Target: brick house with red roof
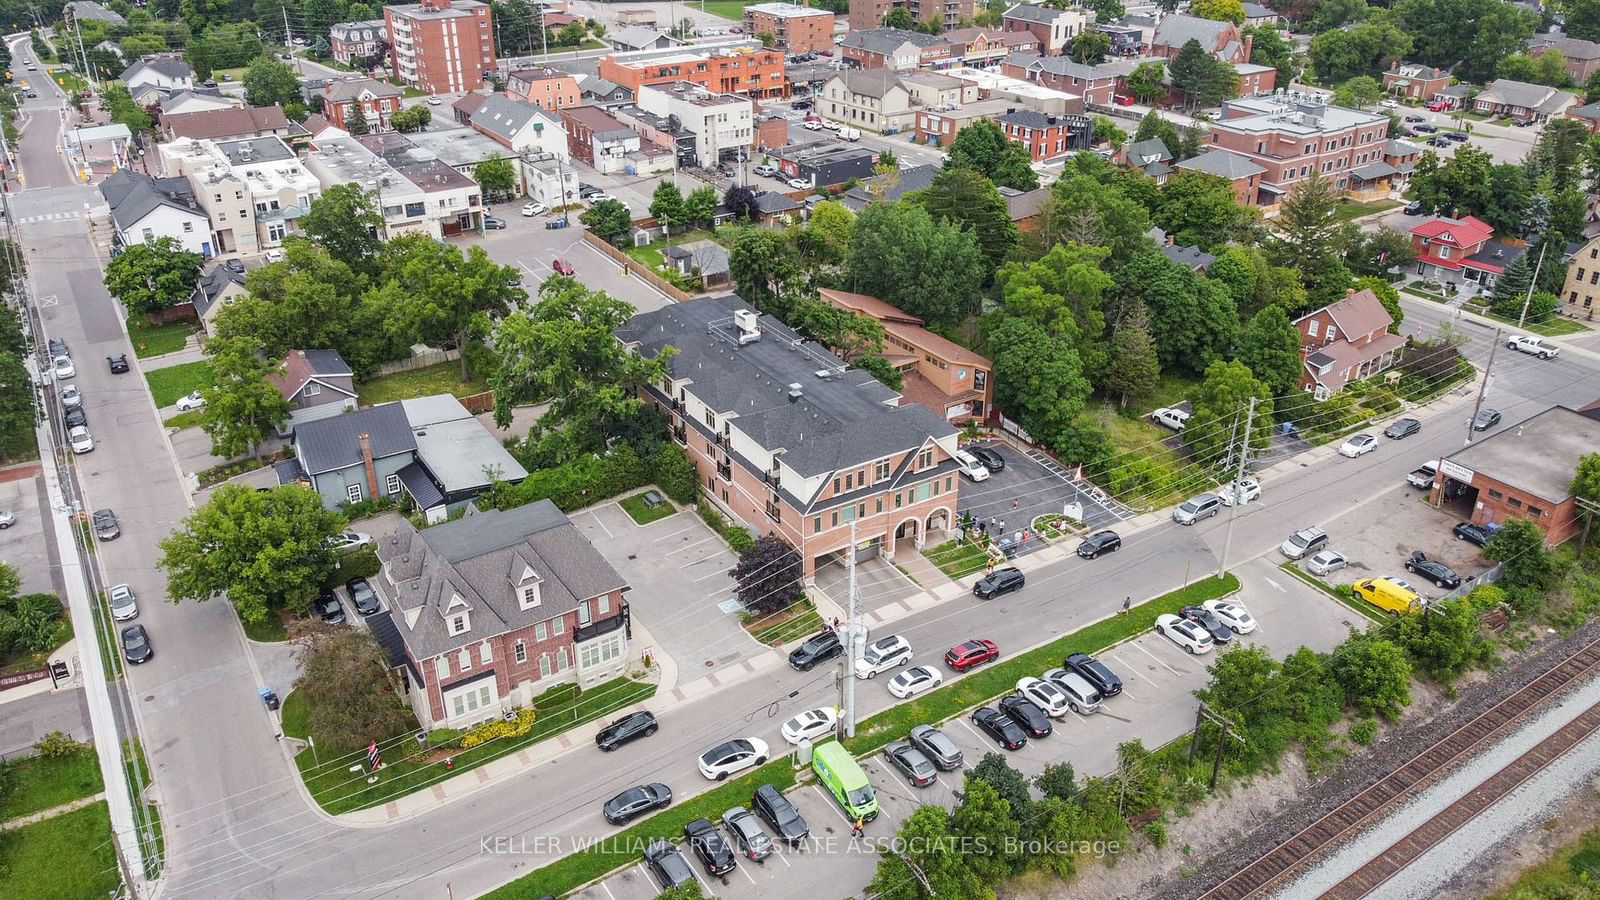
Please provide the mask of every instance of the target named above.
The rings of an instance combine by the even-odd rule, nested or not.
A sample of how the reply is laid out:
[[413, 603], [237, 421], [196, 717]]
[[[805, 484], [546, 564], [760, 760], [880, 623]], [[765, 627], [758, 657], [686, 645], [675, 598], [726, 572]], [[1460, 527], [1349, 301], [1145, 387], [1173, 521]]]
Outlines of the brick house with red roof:
[[1526, 249], [1495, 240], [1492, 226], [1476, 217], [1467, 216], [1460, 219], [1435, 218], [1411, 228], [1412, 245], [1417, 257], [1416, 273], [1426, 278], [1443, 282], [1458, 283], [1463, 280], [1475, 283], [1482, 291], [1490, 289], [1497, 278], [1512, 261]]
[[1318, 400], [1326, 399], [1349, 383], [1378, 374], [1392, 367], [1398, 360], [1405, 343], [1405, 337], [1387, 331], [1394, 320], [1374, 293], [1369, 289], [1360, 291], [1348, 290], [1344, 299], [1296, 319], [1293, 323], [1300, 334], [1303, 364], [1300, 383], [1303, 390], [1313, 392]]

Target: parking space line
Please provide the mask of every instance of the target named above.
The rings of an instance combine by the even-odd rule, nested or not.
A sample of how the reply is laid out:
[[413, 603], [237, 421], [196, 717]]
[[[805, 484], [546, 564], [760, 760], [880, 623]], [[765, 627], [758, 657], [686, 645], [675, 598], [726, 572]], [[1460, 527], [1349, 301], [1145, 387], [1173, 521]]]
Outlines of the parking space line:
[[705, 543], [712, 541], [722, 539], [717, 535], [712, 535], [683, 547], [677, 548], [679, 552], [686, 551]]
[[706, 881], [702, 878], [698, 872], [693, 872], [692, 867], [691, 870], [700, 884], [706, 896], [715, 896]]
[[597, 510], [591, 510], [590, 514], [594, 520], [605, 533], [608, 538], [614, 538], [613, 534], [600, 518], [598, 514]]
[[1136, 643], [1132, 643], [1131, 646], [1148, 656], [1159, 665], [1176, 676], [1182, 677], [1182, 674], [1168, 665]]
[[779, 851], [775, 845], [772, 855], [783, 861], [786, 867], [792, 868], [792, 864], [788, 863], [785, 854]]
[[884, 761], [883, 765], [886, 773], [890, 775], [897, 785], [905, 787], [907, 792], [903, 795], [906, 799], [915, 800], [915, 792], [909, 784], [902, 778]]
[[717, 576], [726, 574], [725, 570], [719, 569], [709, 574], [693, 579], [691, 583], [697, 583]]
[[658, 543], [669, 540], [686, 532], [696, 530], [703, 526], [697, 525], [690, 525], [677, 531], [655, 538], [654, 541]]
[[757, 884], [752, 875], [748, 872], [744, 866], [736, 866], [736, 869], [742, 873], [753, 886]]
[[958, 719], [959, 722], [980, 741], [980, 744], [984, 744], [986, 740], [983, 736], [964, 719]]
[[604, 880], [599, 884], [602, 888], [612, 900], [615, 900], [615, 896], [613, 892], [612, 893]]
[[[1155, 687], [1155, 682], [1138, 671], [1137, 668], [1131, 666], [1118, 657], [1109, 654], [1112, 659], [1116, 660], [1123, 669], [1134, 675], [1143, 679], [1148, 682]], [[1123, 694], [1127, 693], [1125, 685]]]
[[813, 784], [813, 790], [822, 798], [825, 805], [836, 813], [846, 825], [852, 826], [854, 825], [842, 811], [830, 796], [817, 785]]

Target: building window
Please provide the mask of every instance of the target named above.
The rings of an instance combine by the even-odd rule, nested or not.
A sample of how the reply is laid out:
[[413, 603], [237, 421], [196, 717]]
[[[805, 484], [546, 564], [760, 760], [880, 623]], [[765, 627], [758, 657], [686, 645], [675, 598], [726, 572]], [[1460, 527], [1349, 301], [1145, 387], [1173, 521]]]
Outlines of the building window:
[[1508, 499], [1508, 505], [1514, 508], [1521, 508], [1523, 504], [1519, 498], [1513, 497]]
[[580, 627], [588, 626], [592, 621], [590, 612], [587, 603], [581, 602], [576, 606], [578, 623]]
[[1536, 519], [1542, 516], [1543, 512], [1541, 508], [1530, 505], [1526, 509], [1527, 513], [1532, 517]]
[[535, 636], [537, 641], [542, 642], [547, 640], [547, 627], [545, 622], [536, 623], [535, 630]]
[[821, 516], [815, 516], [813, 522], [813, 534], [820, 533], [822, 527], [822, 520]]
[[487, 640], [480, 645], [480, 663], [487, 666], [493, 662], [493, 653], [492, 646]]
[[1503, 494], [1499, 490], [1489, 489], [1488, 494], [1489, 498], [1493, 500], [1503, 500]]
[[347, 497], [350, 502], [360, 502], [362, 498], [362, 487], [359, 483], [347, 485]]
[[468, 617], [464, 614], [452, 616], [450, 623], [450, 635], [458, 635], [468, 630]]
[[[189, 221], [182, 222], [182, 228], [184, 233], [192, 233], [193, 229], [193, 223]], [[1581, 269], [1580, 271], [1580, 279], [1581, 277]]]
[[563, 646], [558, 648], [556, 658], [556, 671], [562, 671], [568, 667], [568, 661], [567, 648]]
[[304, 387], [302, 392], [307, 397], [320, 395], [321, 391], [321, 385], [314, 381], [307, 383]]
[[552, 634], [556, 636], [562, 635], [564, 632], [564, 617], [558, 617], [552, 620]]
[[387, 494], [391, 496], [399, 494], [401, 489], [401, 482], [399, 474], [391, 474], [386, 477], [385, 488]]
[[548, 677], [551, 673], [551, 667], [549, 655], [545, 653], [541, 653], [539, 659], [539, 671], [540, 677]]
[[514, 657], [517, 664], [524, 664], [527, 662], [527, 655], [525, 642], [518, 640], [514, 646]]
[[1319, 329], [1318, 322], [1315, 318], [1308, 320], [1307, 333], [1309, 337], [1317, 337]]
[[435, 659], [435, 663], [436, 677], [441, 680], [448, 677], [450, 672], [448, 657], [441, 655]]
[[469, 670], [471, 666], [471, 656], [470, 651], [466, 648], [462, 648], [458, 653], [457, 665], [459, 670], [464, 672]]

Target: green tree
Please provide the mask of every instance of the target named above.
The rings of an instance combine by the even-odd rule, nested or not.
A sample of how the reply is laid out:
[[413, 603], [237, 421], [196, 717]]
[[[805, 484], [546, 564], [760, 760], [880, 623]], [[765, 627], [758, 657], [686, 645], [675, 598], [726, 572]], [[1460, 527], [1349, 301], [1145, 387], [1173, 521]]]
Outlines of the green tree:
[[758, 538], [752, 546], [740, 553], [736, 564], [730, 573], [737, 585], [737, 595], [747, 610], [763, 615], [770, 615], [788, 608], [802, 592], [803, 563], [794, 549], [780, 537], [768, 534]]
[[307, 727], [322, 748], [331, 752], [354, 751], [403, 731], [413, 722], [411, 712], [392, 685], [387, 653], [369, 631], [363, 629], [341, 628], [316, 631], [296, 649], [301, 672], [294, 684], [294, 692], [303, 699], [307, 713]]
[[[1269, 651], [1259, 645], [1249, 646], [1237, 645], [1219, 654], [1208, 668], [1210, 679], [1206, 687], [1194, 693], [1209, 709], [1228, 718], [1233, 728], [1248, 737], [1242, 745], [1235, 743], [1226, 748], [1230, 755], [1243, 754], [1246, 765], [1259, 766], [1275, 761], [1287, 748], [1291, 738], [1285, 720], [1285, 710], [1280, 706], [1283, 683], [1280, 665]], [[1215, 728], [1204, 728], [1201, 733], [1203, 742], [1214, 747], [1219, 737]]]
[[364, 135], [370, 133], [371, 127], [364, 110], [360, 104], [355, 104], [344, 119], [345, 130], [354, 135]]
[[1127, 133], [1120, 128], [1113, 120], [1106, 116], [1094, 115], [1091, 138], [1096, 144], [1105, 144], [1115, 148], [1120, 148], [1127, 138]]
[[1031, 158], [1026, 148], [1016, 142], [1009, 140], [997, 124], [987, 119], [981, 119], [960, 130], [949, 147], [945, 168], [966, 167], [982, 174], [998, 185], [1026, 191], [1038, 188], [1038, 177], [1031, 167]]
[[760, 228], [747, 228], [734, 239], [729, 256], [730, 273], [741, 297], [755, 306], [758, 311], [784, 319], [802, 292], [803, 275], [792, 244], [782, 233]]
[[892, 850], [882, 853], [874, 876], [867, 889], [871, 895], [882, 900], [923, 900], [929, 896], [991, 900], [995, 896], [991, 884], [972, 870], [951, 825], [950, 816], [943, 807], [930, 803], [920, 805], [900, 824]]
[[1155, 222], [1181, 245], [1208, 249], [1246, 238], [1260, 216], [1253, 208], [1239, 205], [1236, 201], [1231, 183], [1220, 176], [1196, 171], [1182, 170], [1169, 176], [1160, 191], [1160, 205], [1154, 215]]
[[675, 183], [669, 180], [663, 180], [656, 186], [649, 209], [649, 214], [658, 221], [669, 235], [673, 228], [680, 227], [687, 221], [684, 197]]
[[755, 192], [749, 187], [733, 185], [724, 194], [723, 205], [736, 220], [743, 222], [748, 222], [752, 220], [757, 212]]
[[1140, 300], [1136, 299], [1125, 305], [1123, 314], [1112, 335], [1109, 363], [1099, 385], [1102, 391], [1118, 398], [1119, 406], [1125, 409], [1130, 402], [1140, 402], [1152, 395], [1160, 381], [1160, 364], [1154, 341], [1149, 332], [1148, 314]]
[[20, 356], [5, 353], [0, 355], [0, 459], [12, 461], [37, 455], [37, 447], [34, 429], [39, 416], [39, 411], [32, 387], [32, 379]]
[[1574, 119], [1559, 117], [1546, 122], [1539, 134], [1538, 140], [1526, 163], [1529, 177], [1535, 181], [1548, 176], [1550, 190], [1557, 193], [1579, 187], [1582, 181], [1583, 169], [1591, 139], [1586, 125]]
[[1249, 437], [1252, 452], [1261, 452], [1270, 444], [1274, 408], [1271, 389], [1251, 371], [1245, 362], [1217, 360], [1207, 368], [1202, 382], [1191, 397], [1192, 417], [1182, 436], [1197, 459], [1206, 462], [1221, 461], [1230, 450], [1231, 427], [1236, 419], [1242, 436], [1248, 401], [1253, 397], [1257, 399], [1253, 424]]
[[1494, 586], [1486, 585], [1475, 589], [1468, 598], [1444, 598], [1431, 602], [1427, 608], [1403, 615], [1398, 640], [1410, 655], [1416, 666], [1440, 683], [1448, 684], [1470, 667], [1486, 664], [1493, 658], [1492, 644], [1483, 636], [1479, 618], [1480, 612], [1496, 605], [1503, 592]]
[[512, 163], [497, 154], [493, 154], [478, 165], [473, 172], [474, 178], [487, 196], [499, 198], [512, 196], [516, 189], [516, 173]]
[[898, 158], [892, 151], [886, 148], [878, 151], [878, 159], [875, 168], [881, 168], [898, 169]]
[[899, 7], [890, 9], [883, 21], [884, 27], [908, 30], [917, 30], [918, 23], [908, 9]]
[[334, 185], [324, 190], [300, 219], [300, 228], [306, 239], [321, 245], [333, 259], [343, 263], [356, 273], [370, 273], [380, 242], [379, 234], [384, 227], [384, 221], [378, 203], [376, 191], [363, 189], [361, 185], [352, 183]]
[[290, 411], [289, 404], [268, 377], [281, 372], [276, 359], [265, 358], [260, 343], [247, 338], [213, 338], [206, 347], [213, 379], [213, 384], [201, 391], [206, 404], [201, 414], [203, 428], [211, 440], [213, 454], [228, 460], [246, 453], [255, 454], [262, 442], [288, 421]]
[[1532, 266], [1526, 253], [1519, 255], [1508, 264], [1501, 276], [1497, 278], [1490, 295], [1491, 310], [1494, 314], [1513, 319], [1520, 315], [1524, 300], [1530, 290], [1533, 279]]
[[1456, 67], [1453, 72], [1463, 83], [1482, 83], [1492, 79], [1499, 61], [1509, 54], [1523, 50], [1541, 20], [1539, 15], [1499, 0], [1395, 0], [1386, 19], [1407, 41], [1397, 54], [1436, 67]]
[[928, 188], [913, 195], [913, 200], [939, 222], [949, 222], [972, 234], [992, 266], [998, 266], [1015, 248], [1019, 233], [1004, 199], [989, 179], [971, 168], [947, 166], [937, 174]]
[[1207, 91], [1211, 68], [1212, 57], [1204, 50], [1199, 41], [1191, 38], [1180, 48], [1179, 53], [1168, 62], [1168, 70], [1172, 87], [1184, 94], [1187, 105], [1191, 107], [1203, 101], [1199, 98]]
[[1257, 65], [1271, 66], [1277, 70], [1276, 84], [1287, 85], [1298, 75], [1298, 68], [1295, 63], [1295, 48], [1274, 25], [1248, 27], [1242, 31], [1243, 36], [1251, 38], [1250, 62]]
[[1001, 290], [1001, 306], [1007, 313], [1028, 318], [1042, 326], [1053, 337], [1068, 339], [1080, 351], [1091, 370], [1098, 372], [1103, 366], [1106, 354], [1099, 345], [1105, 329], [1104, 297], [1115, 287], [1115, 281], [1100, 268], [1109, 254], [1104, 248], [1068, 243], [1058, 244], [1038, 260], [1026, 263], [1010, 262], [996, 273]]
[[1408, 56], [1412, 45], [1411, 35], [1390, 24], [1367, 23], [1324, 32], [1315, 36], [1309, 44], [1309, 54], [1317, 75], [1325, 82], [1343, 82], [1360, 75], [1377, 76], [1390, 69], [1395, 62]]
[[[1576, 498], [1600, 504], [1600, 453], [1588, 453], [1581, 456], [1569, 489]], [[1585, 535], [1600, 518], [1600, 513], [1589, 511], [1580, 506], [1577, 510], [1585, 525]]]
[[1409, 687], [1413, 667], [1404, 650], [1392, 641], [1369, 634], [1352, 634], [1332, 655], [1330, 673], [1340, 686], [1345, 697], [1365, 715], [1380, 715], [1389, 720], [1397, 718], [1401, 710], [1411, 702]]
[[[988, 784], [1008, 804], [1013, 818], [1020, 823], [1027, 818], [1032, 805], [1028, 780], [1022, 773], [1010, 765], [1005, 756], [991, 751], [984, 754], [979, 763], [966, 771], [964, 777], [965, 791], [970, 791], [973, 783], [980, 781]], [[964, 792], [958, 792], [958, 803], [964, 796]]]
[[967, 867], [986, 885], [996, 884], [1015, 871], [1019, 859], [1016, 850], [1020, 833], [1019, 816], [989, 782], [968, 777], [965, 784], [966, 790], [952, 813], [950, 821], [952, 834], [966, 841], [969, 850], [964, 854]]
[[897, 307], [934, 325], [953, 325], [976, 310], [981, 289], [992, 269], [974, 235], [951, 223], [935, 221], [926, 210], [912, 204], [871, 203], [856, 219], [848, 265], [852, 290], [880, 297]]
[[1503, 572], [1499, 583], [1518, 608], [1527, 606], [1553, 587], [1561, 575], [1562, 567], [1559, 559], [1546, 545], [1544, 534], [1534, 522], [1525, 518], [1518, 517], [1504, 521], [1483, 549], [1483, 557], [1502, 564]]
[[1067, 55], [1075, 62], [1087, 65], [1096, 65], [1103, 62], [1104, 58], [1110, 51], [1111, 46], [1110, 37], [1105, 33], [1095, 30], [1085, 30], [1076, 36], [1070, 43]]
[[[1127, 79], [1128, 88], [1141, 103], [1148, 103], [1162, 96], [1167, 91], [1164, 83], [1165, 67], [1162, 63], [1154, 62], [1139, 63]], [[1148, 115], [1155, 115], [1153, 111]]]
[[468, 344], [492, 332], [495, 323], [528, 297], [519, 285], [521, 278], [516, 268], [494, 263], [480, 245], [469, 247], [465, 255], [455, 245], [446, 245], [425, 234], [411, 234], [394, 239], [384, 248], [381, 280], [377, 290], [382, 305], [390, 310], [391, 327], [404, 337], [459, 348], [461, 381], [470, 380]]
[[1335, 105], [1357, 108], [1365, 108], [1376, 104], [1382, 96], [1382, 89], [1377, 79], [1370, 75], [1358, 75], [1347, 80], [1335, 90], [1334, 101]]
[[597, 202], [592, 205], [579, 216], [581, 222], [600, 238], [614, 244], [632, 229], [632, 220], [628, 207], [619, 201], [608, 198]]
[[1158, 111], [1152, 110], [1142, 118], [1133, 138], [1135, 142], [1150, 140], [1160, 140], [1169, 153], [1177, 154], [1182, 139], [1178, 130], [1171, 121], [1159, 115]]
[[250, 64], [243, 77], [247, 100], [251, 106], [284, 105], [298, 101], [301, 97], [299, 80], [293, 69], [283, 62], [270, 56], [261, 56]]
[[1299, 333], [1283, 309], [1270, 305], [1254, 315], [1246, 324], [1240, 334], [1239, 358], [1259, 380], [1266, 385], [1269, 397], [1289, 396], [1298, 388], [1302, 365]]
[[1074, 421], [1091, 392], [1091, 385], [1085, 377], [1079, 355], [1068, 342], [1052, 338], [1037, 322], [1008, 315], [986, 323], [985, 333], [993, 353], [997, 404], [1036, 439], [1053, 447], [1065, 443], [1074, 431]]
[[1243, 25], [1245, 14], [1241, 0], [1194, 0], [1190, 6], [1190, 14], [1196, 17], [1207, 19], [1230, 22], [1236, 25]]
[[[430, 107], [424, 104], [418, 104], [395, 112], [390, 116], [389, 125], [398, 132], [407, 133], [423, 130], [432, 120], [433, 115]], [[478, 174], [476, 169], [474, 175]]]
[[174, 237], [161, 237], [150, 241], [132, 244], [111, 259], [105, 268], [105, 286], [108, 292], [131, 310], [154, 314], [191, 298], [199, 277], [203, 260], [199, 254], [185, 250]]
[[715, 187], [707, 185], [691, 191], [684, 199], [684, 221], [693, 225], [712, 226], [718, 201]]
[[1040, 217], [1039, 225], [1024, 237], [1033, 255], [1041, 255], [1056, 243], [1071, 242], [1089, 246], [1102, 246], [1111, 249], [1109, 260], [1112, 265], [1124, 264], [1138, 253], [1153, 246], [1148, 234], [1151, 224], [1149, 213], [1143, 205], [1127, 196], [1118, 186], [1105, 184], [1088, 175], [1065, 176], [1051, 186], [1051, 194]]
[[1351, 281], [1351, 274], [1342, 259], [1348, 246], [1348, 233], [1338, 219], [1339, 198], [1331, 181], [1314, 170], [1309, 177], [1295, 185], [1285, 202], [1276, 223], [1279, 236], [1268, 244], [1269, 252], [1279, 264], [1296, 267], [1301, 273], [1313, 304], [1327, 304], [1342, 298]]
[[224, 594], [245, 622], [263, 622], [271, 608], [306, 608], [332, 573], [336, 554], [328, 542], [346, 525], [343, 516], [326, 509], [319, 493], [292, 484], [264, 492], [245, 485], [227, 484], [217, 488], [207, 502], [190, 513], [178, 529], [159, 542], [161, 555], [156, 565], [167, 573], [167, 594], [176, 602], [202, 602]]
[[1156, 251], [1150, 250], [1139, 253], [1116, 273], [1120, 301], [1125, 304], [1135, 299], [1141, 299], [1150, 316], [1150, 330], [1155, 339], [1162, 370], [1167, 373], [1183, 371], [1199, 375], [1215, 360], [1232, 351], [1237, 337], [1238, 317], [1232, 299], [1221, 285], [1200, 277], [1184, 267], [1173, 263]]
[[1126, 15], [1126, 9], [1121, 0], [1090, 0], [1082, 4], [1084, 8], [1094, 12], [1096, 16], [1096, 21], [1104, 23], [1114, 22]]

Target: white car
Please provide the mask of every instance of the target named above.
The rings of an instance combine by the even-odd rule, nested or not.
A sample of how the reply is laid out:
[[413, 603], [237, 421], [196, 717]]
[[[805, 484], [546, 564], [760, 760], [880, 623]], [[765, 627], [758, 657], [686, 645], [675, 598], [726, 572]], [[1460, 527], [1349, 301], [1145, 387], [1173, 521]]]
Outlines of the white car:
[[1183, 431], [1191, 414], [1175, 408], [1164, 407], [1157, 409], [1150, 414], [1151, 420], [1175, 431]]
[[86, 426], [75, 426], [68, 431], [69, 443], [74, 453], [79, 454], [91, 452], [94, 448], [94, 441]]
[[1398, 108], [1399, 104], [1398, 101], [1393, 98], [1386, 98], [1381, 101], [1380, 106], [1391, 109]]
[[264, 255], [265, 261], [269, 263], [273, 263], [283, 261], [286, 257], [285, 251], [279, 248], [274, 248], [266, 251]]
[[71, 359], [67, 356], [58, 356], [53, 359], [52, 366], [52, 371], [53, 375], [57, 380], [75, 377], [76, 371]]
[[1245, 478], [1223, 485], [1216, 493], [1224, 506], [1233, 506], [1236, 501], [1242, 506], [1261, 498], [1261, 487], [1258, 481], [1252, 478]]
[[790, 178], [787, 183], [792, 189], [801, 190], [806, 189], [811, 187], [810, 182], [799, 178]]
[[943, 676], [939, 670], [926, 666], [915, 666], [902, 672], [889, 681], [887, 685], [889, 692], [898, 699], [906, 699], [933, 689], [942, 684]]
[[956, 450], [955, 459], [959, 463], [961, 474], [975, 482], [987, 481], [990, 475], [988, 468], [972, 455], [963, 450]]
[[525, 204], [521, 208], [521, 215], [525, 217], [532, 217], [543, 214], [548, 210], [544, 204], [536, 202], [530, 202]]
[[1377, 449], [1378, 441], [1373, 435], [1363, 433], [1351, 437], [1338, 448], [1338, 454], [1350, 458], [1355, 458]]
[[1531, 336], [1511, 336], [1507, 342], [1507, 348], [1537, 356], [1540, 359], [1548, 359], [1557, 357], [1560, 351], [1559, 347]]
[[328, 547], [337, 551], [352, 551], [372, 544], [372, 538], [370, 534], [354, 531], [345, 531], [340, 534], [332, 537], [328, 541]]
[[871, 679], [877, 674], [908, 664], [912, 655], [912, 648], [908, 640], [897, 634], [879, 639], [867, 645], [863, 652], [863, 656], [856, 661], [855, 673], [858, 678]]
[[109, 598], [113, 619], [117, 621], [128, 621], [138, 616], [138, 610], [135, 593], [128, 584], [116, 584], [110, 589]]
[[820, 131], [823, 127], [822, 123], [814, 120], [810, 120], [803, 122], [803, 128], [810, 131]]
[[825, 121], [823, 124], [823, 128], [836, 132], [840, 131], [843, 126], [839, 123], [831, 121]]
[[434, 106], [438, 106], [442, 105], [442, 99], [435, 95], [430, 95], [426, 101], [427, 105]]
[[1156, 631], [1193, 655], [1208, 653], [1213, 649], [1214, 642], [1211, 636], [1202, 625], [1172, 614], [1159, 615], [1155, 624]]
[[74, 384], [67, 384], [61, 389], [60, 396], [60, 401], [63, 407], [68, 407], [81, 406], [82, 401], [82, 397], [81, 393]]
[[791, 744], [798, 744], [803, 740], [815, 740], [833, 732], [837, 724], [838, 718], [834, 710], [830, 708], [815, 708], [804, 712], [791, 719], [782, 726], [781, 732], [784, 739]]
[[602, 201], [615, 199], [612, 196], [604, 192], [597, 191], [589, 196], [587, 200], [591, 205], [596, 204]]
[[1256, 630], [1257, 623], [1243, 605], [1234, 601], [1222, 599], [1204, 601], [1203, 608], [1210, 611], [1236, 634], [1248, 634]]
[[778, 170], [771, 165], [763, 164], [756, 164], [751, 171], [758, 175], [768, 177], [777, 176]]
[[16, 516], [13, 511], [6, 509], [0, 509], [0, 530], [8, 528], [16, 522]]
[[701, 774], [709, 780], [722, 781], [733, 773], [764, 764], [768, 758], [768, 745], [758, 737], [736, 738], [719, 744], [701, 754], [697, 761]]
[[180, 398], [176, 404], [176, 408], [180, 411], [189, 411], [202, 409], [206, 406], [206, 402], [200, 391], [197, 390]]
[[1018, 694], [1036, 704], [1049, 716], [1057, 718], [1067, 715], [1071, 707], [1069, 699], [1063, 691], [1051, 682], [1031, 677], [1023, 677], [1016, 682], [1016, 690]]
[[1334, 550], [1323, 550], [1310, 557], [1305, 564], [1307, 571], [1319, 576], [1324, 576], [1343, 568], [1347, 565], [1348, 561], [1344, 554]]

